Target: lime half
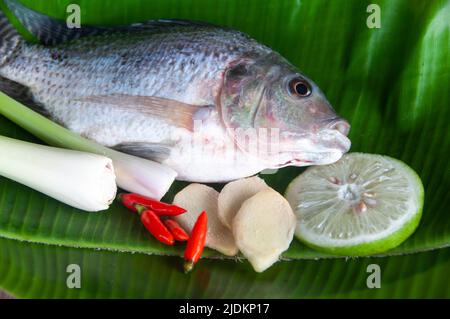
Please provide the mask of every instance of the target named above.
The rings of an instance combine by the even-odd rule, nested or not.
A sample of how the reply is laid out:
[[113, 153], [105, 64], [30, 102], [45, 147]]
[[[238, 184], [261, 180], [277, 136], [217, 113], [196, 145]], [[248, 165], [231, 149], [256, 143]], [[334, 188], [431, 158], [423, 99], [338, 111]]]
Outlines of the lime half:
[[340, 255], [358, 256], [381, 253], [397, 246], [412, 234], [416, 228], [420, 220], [422, 212], [424, 192], [422, 183], [419, 177], [411, 168], [401, 161], [385, 156], [372, 154], [356, 153], [350, 153], [343, 156], [338, 162], [328, 165], [311, 167], [291, 182], [286, 192], [286, 197], [293, 209], [297, 218], [296, 237], [309, 246], [318, 250]]

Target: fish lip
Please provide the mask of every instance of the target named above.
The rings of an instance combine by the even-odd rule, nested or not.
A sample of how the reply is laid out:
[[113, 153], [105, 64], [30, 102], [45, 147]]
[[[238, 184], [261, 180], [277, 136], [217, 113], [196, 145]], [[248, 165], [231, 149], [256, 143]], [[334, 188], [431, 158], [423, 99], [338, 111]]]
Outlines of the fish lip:
[[[316, 133], [298, 132], [285, 132], [281, 133], [283, 138], [292, 140], [297, 141], [307, 141], [309, 145], [306, 145], [309, 149], [308, 153], [326, 153], [334, 150], [338, 150], [344, 153], [348, 152], [351, 146], [351, 142], [349, 138], [336, 129], [330, 128], [325, 128]], [[297, 150], [295, 145], [283, 150], [286, 152], [296, 153], [296, 152], [300, 153], [304, 152], [304, 147]], [[325, 150], [315, 152], [319, 148], [325, 149]]]
[[281, 168], [289, 166], [295, 166], [299, 167], [304, 166], [311, 165], [315, 164], [312, 161], [299, 159], [300, 158], [294, 158], [296, 159], [292, 159], [282, 164], [278, 164], [277, 168]]
[[351, 146], [351, 142], [349, 138], [335, 129], [326, 129], [319, 134], [301, 134], [296, 136], [310, 141], [309, 149], [303, 149], [299, 148], [298, 150], [292, 149], [285, 150], [283, 154], [290, 154], [288, 159], [277, 165], [277, 168], [280, 168], [290, 166], [324, 165], [333, 163], [340, 159], [342, 155], [349, 151]]
[[[337, 150], [332, 150], [327, 152], [320, 152], [314, 153], [314, 156], [319, 156], [322, 160], [309, 160], [307, 155], [305, 155], [309, 153], [305, 153], [304, 156], [294, 158], [287, 161], [282, 164], [278, 164], [276, 168], [281, 168], [289, 166], [293, 166], [298, 167], [316, 165], [326, 165], [334, 163], [340, 159], [345, 153], [341, 152]], [[310, 151], [309, 154], [313, 154]]]
[[328, 120], [327, 122], [326, 128], [338, 131], [340, 133], [345, 136], [348, 136], [351, 126], [348, 121], [338, 116]]
[[[345, 135], [339, 130], [332, 127], [333, 123], [342, 123], [342, 121], [346, 123], [346, 121], [339, 119], [339, 120], [331, 122], [331, 126], [326, 127], [328, 128], [323, 129], [317, 134], [317, 138], [316, 143], [320, 144], [330, 150], [335, 149], [340, 151], [344, 153], [348, 152], [351, 146], [351, 142], [347, 135]], [[348, 132], [350, 127], [347, 123], [348, 127], [346, 130]]]
[[340, 133], [336, 136], [338, 136], [335, 140], [335, 144], [339, 150], [343, 153], [345, 153], [349, 151], [351, 146], [351, 140], [345, 135]]

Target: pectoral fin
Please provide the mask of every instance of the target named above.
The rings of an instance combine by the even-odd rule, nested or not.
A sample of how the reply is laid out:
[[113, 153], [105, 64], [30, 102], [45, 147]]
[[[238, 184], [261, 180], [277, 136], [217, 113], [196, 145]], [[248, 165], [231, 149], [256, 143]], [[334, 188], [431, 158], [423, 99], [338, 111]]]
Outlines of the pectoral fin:
[[155, 143], [137, 142], [130, 142], [126, 143], [121, 143], [113, 146], [113, 148], [124, 153], [148, 159], [159, 162], [162, 162], [170, 156], [171, 148], [174, 145], [166, 144]]
[[174, 100], [159, 97], [119, 94], [111, 94], [109, 95], [102, 95], [88, 96], [76, 99], [76, 101], [95, 103], [100, 105], [111, 106], [111, 105], [124, 110], [137, 111], [147, 115], [156, 117], [165, 120], [174, 125], [185, 128], [191, 131], [193, 130], [193, 122], [194, 114], [199, 110], [207, 106], [201, 106], [188, 104]]

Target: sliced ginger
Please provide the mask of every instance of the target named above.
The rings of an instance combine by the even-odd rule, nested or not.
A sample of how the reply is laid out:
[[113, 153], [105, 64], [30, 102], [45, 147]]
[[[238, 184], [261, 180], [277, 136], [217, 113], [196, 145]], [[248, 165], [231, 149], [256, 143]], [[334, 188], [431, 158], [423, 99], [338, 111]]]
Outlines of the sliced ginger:
[[287, 250], [293, 238], [296, 224], [296, 218], [289, 204], [285, 198], [277, 192], [271, 189], [267, 189], [259, 192], [244, 202], [233, 220], [232, 227], [234, 238], [239, 249], [248, 260], [257, 272], [262, 272], [278, 261], [280, 254]]
[[243, 202], [260, 191], [265, 189], [269, 189], [269, 187], [264, 180], [256, 176], [242, 179], [231, 182], [224, 186], [218, 197], [218, 215], [223, 224], [230, 229], [232, 228], [232, 222], [234, 217], [240, 208]]
[[187, 212], [176, 217], [177, 222], [190, 233], [198, 217], [202, 211], [206, 211], [208, 218], [208, 228], [205, 246], [216, 250], [227, 256], [233, 256], [238, 253], [238, 249], [236, 245], [231, 231], [222, 224], [218, 217], [218, 199], [219, 193], [211, 187], [205, 185], [192, 183], [176, 194], [173, 203], [181, 207], [185, 208]]

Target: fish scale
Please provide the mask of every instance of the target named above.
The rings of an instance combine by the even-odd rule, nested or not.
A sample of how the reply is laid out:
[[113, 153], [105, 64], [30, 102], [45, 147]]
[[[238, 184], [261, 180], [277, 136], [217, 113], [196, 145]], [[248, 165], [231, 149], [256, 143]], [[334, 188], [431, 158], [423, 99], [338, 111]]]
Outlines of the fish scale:
[[[82, 27], [77, 35], [76, 30], [66, 28], [63, 23], [29, 9], [14, 0], [4, 1], [25, 27], [46, 45], [27, 43], [16, 35], [11, 35], [11, 28], [0, 21], [0, 34], [9, 35], [0, 39], [0, 77], [0, 89], [17, 98], [13, 93], [26, 91], [31, 103], [27, 104], [72, 131], [101, 144], [164, 163], [177, 171], [179, 180], [210, 182], [226, 181], [254, 174], [266, 168], [275, 168], [291, 165], [325, 164], [337, 160], [350, 146], [346, 133], [335, 128], [337, 122], [346, 129], [349, 124], [339, 119], [318, 87], [276, 52], [239, 31], [196, 22], [173, 20], [150, 21], [136, 25], [112, 28]], [[250, 152], [247, 145], [240, 143], [236, 128], [249, 129], [274, 128], [281, 129], [280, 152], [271, 155]], [[302, 82], [310, 88], [311, 94], [304, 98], [296, 96], [289, 84], [293, 81]]]
[[[116, 33], [79, 39], [69, 43], [50, 48], [39, 45], [31, 45], [24, 42], [14, 51], [15, 58], [0, 69], [1, 75], [31, 88], [55, 85], [60, 85], [57, 91], [49, 93], [64, 96], [73, 92], [73, 78], [83, 77], [83, 83], [77, 83], [78, 95], [86, 94], [106, 94], [110, 83], [115, 83], [114, 91], [174, 98], [187, 103], [196, 102], [199, 98], [202, 104], [214, 104], [214, 93], [209, 90], [195, 90], [190, 94], [199, 93], [191, 97], [186, 92], [186, 87], [192, 85], [192, 80], [196, 81], [195, 85], [205, 85], [204, 81], [217, 87], [221, 81], [220, 73], [226, 68], [227, 64], [252, 48], [240, 33], [232, 31], [225, 31], [217, 34], [216, 29], [195, 30], [187, 28], [181, 32], [180, 27], [173, 27], [173, 34], [165, 32], [161, 34], [156, 34], [150, 30], [140, 30], [123, 34]], [[219, 36], [224, 36], [229, 32], [230, 42], [214, 43], [214, 39]], [[207, 51], [201, 46], [208, 42], [210, 46]], [[47, 78], [47, 83], [42, 83], [41, 77]], [[232, 45], [235, 51], [227, 50]], [[204, 43], [199, 43], [198, 37], [202, 39]], [[39, 72], [34, 68], [39, 65]]]

